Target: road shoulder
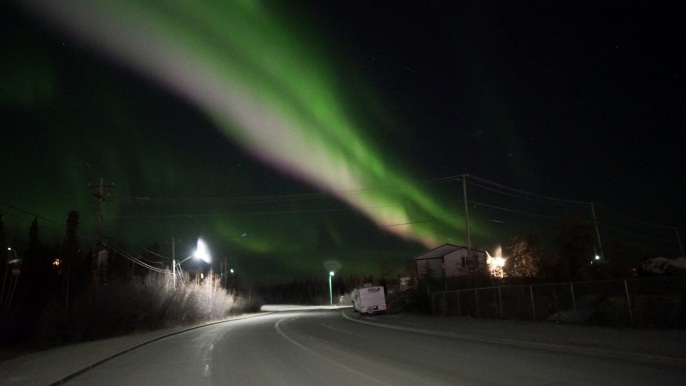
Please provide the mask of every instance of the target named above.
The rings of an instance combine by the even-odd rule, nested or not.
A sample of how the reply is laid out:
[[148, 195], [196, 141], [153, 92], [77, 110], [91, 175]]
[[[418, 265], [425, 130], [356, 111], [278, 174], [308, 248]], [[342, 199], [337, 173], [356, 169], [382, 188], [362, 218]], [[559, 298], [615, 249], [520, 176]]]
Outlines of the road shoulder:
[[528, 322], [458, 318], [459, 317], [443, 318], [404, 314], [392, 314], [370, 317], [364, 317], [350, 310], [340, 312], [343, 317], [354, 322], [400, 331], [494, 344], [499, 344], [554, 351], [669, 365], [686, 366], [685, 347], [686, 331], [661, 331], [621, 330], [605, 328], [599, 329], [594, 327], [547, 324]]
[[189, 326], [172, 328], [77, 344], [36, 352], [0, 362], [0, 374], [3, 374], [0, 385], [22, 386], [27, 385], [56, 385], [66, 381], [98, 365], [137, 348], [170, 336], [206, 326], [270, 314], [270, 312], [261, 312], [261, 313], [245, 315]]

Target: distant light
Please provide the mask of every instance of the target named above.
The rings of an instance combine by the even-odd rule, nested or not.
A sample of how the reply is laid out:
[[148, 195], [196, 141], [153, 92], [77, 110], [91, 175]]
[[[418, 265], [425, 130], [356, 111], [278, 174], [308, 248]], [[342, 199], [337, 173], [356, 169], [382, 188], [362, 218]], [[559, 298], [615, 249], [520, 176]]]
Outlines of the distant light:
[[331, 275], [329, 276], [334, 276], [334, 272], [332, 271], [328, 273]]
[[599, 260], [600, 259], [599, 255], [596, 255], [595, 258], [595, 260]]
[[247, 236], [247, 233], [245, 233], [240, 236], [244, 237]]
[[13, 249], [9, 247], [7, 249], [8, 251]]
[[230, 269], [230, 273], [234, 273], [234, 269]]

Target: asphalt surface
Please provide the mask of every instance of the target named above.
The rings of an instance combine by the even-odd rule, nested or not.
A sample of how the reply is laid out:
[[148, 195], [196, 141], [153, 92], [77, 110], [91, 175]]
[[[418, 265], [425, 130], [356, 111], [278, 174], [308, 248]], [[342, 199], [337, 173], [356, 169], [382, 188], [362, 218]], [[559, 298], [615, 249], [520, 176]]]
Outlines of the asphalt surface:
[[686, 367], [654, 364], [593, 356], [454, 339], [394, 330], [359, 323], [343, 318], [339, 310], [283, 312], [208, 326], [175, 335], [149, 344], [104, 363], [68, 381], [67, 385], [372, 385], [656, 385], [686, 385]]

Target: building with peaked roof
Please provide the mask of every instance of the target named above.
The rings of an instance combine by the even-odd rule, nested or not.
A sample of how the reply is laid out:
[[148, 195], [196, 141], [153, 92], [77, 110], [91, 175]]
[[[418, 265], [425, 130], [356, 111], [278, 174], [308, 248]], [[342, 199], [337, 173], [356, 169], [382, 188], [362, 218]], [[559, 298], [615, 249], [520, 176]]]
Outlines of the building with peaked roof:
[[487, 259], [487, 252], [472, 248], [471, 262], [468, 256], [468, 248], [451, 244], [444, 244], [436, 248], [415, 257], [414, 260], [418, 278], [422, 278], [422, 274], [425, 270], [427, 264], [433, 272], [433, 277], [438, 278], [445, 278], [465, 276], [472, 272], [488, 272]]

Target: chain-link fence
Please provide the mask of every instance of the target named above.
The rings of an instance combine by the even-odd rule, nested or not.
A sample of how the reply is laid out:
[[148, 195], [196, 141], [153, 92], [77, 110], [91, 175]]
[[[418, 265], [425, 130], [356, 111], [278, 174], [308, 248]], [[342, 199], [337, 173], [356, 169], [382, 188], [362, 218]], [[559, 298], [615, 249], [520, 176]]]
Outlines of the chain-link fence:
[[686, 328], [686, 276], [652, 278], [602, 281], [487, 287], [461, 290], [434, 292], [430, 293], [431, 310], [436, 315], [516, 319], [541, 320], [620, 327], [637, 326], [648, 326], [668, 328]]

